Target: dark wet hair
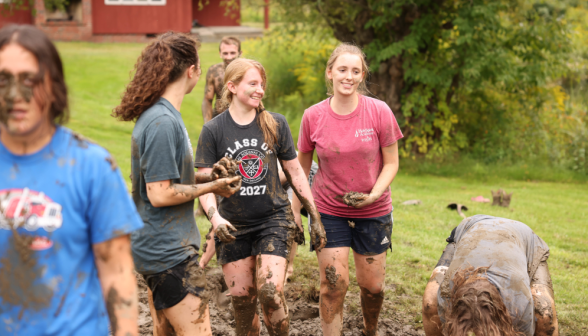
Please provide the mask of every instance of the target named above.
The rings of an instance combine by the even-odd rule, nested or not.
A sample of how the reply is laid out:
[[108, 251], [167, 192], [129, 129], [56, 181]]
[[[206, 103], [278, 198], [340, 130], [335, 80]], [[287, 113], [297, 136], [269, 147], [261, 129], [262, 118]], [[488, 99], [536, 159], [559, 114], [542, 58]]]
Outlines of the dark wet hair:
[[135, 75], [127, 86], [122, 98], [120, 105], [113, 110], [112, 116], [123, 121], [136, 121], [142, 113], [157, 102], [165, 91], [167, 86], [180, 78], [186, 69], [193, 65], [199, 67], [199, 59], [197, 50], [200, 45], [199, 41], [188, 34], [173, 32], [167, 32], [159, 37], [144, 49], [135, 66]]
[[25, 25], [11, 24], [0, 29], [0, 50], [6, 46], [13, 43], [22, 47], [34, 55], [39, 65], [39, 77], [44, 84], [47, 72], [50, 84], [50, 93], [53, 99], [49, 110], [50, 118], [53, 123], [59, 124], [63, 124], [67, 122], [69, 118], [68, 102], [67, 95], [67, 89], [64, 77], [62, 61], [55, 46], [44, 32], [31, 25]]
[[474, 269], [474, 267], [470, 267], [456, 273], [454, 277], [454, 285], [447, 315], [447, 321], [444, 326], [443, 335], [448, 336], [467, 336], [469, 331], [478, 336], [524, 336], [524, 333], [518, 331], [514, 328], [511, 317], [502, 299], [498, 290], [484, 275], [489, 267], [481, 267]]

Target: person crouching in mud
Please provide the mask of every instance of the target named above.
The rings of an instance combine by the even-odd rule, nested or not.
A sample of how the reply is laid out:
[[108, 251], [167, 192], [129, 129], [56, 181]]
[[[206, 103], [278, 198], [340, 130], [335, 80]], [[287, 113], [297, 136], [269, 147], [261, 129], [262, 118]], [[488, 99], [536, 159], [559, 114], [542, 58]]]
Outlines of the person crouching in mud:
[[266, 111], [262, 103], [267, 81], [265, 70], [259, 62], [240, 58], [228, 65], [225, 73], [223, 99], [229, 108], [203, 126], [197, 147], [196, 162], [199, 172], [209, 173], [218, 159], [231, 160], [229, 170], [237, 172], [243, 178], [241, 190], [230, 198], [223, 198], [218, 209], [214, 195], [201, 196], [200, 200], [212, 224], [218, 263], [222, 265], [223, 273], [231, 294], [236, 323], [236, 335], [259, 335], [260, 321], [257, 312], [257, 300], [261, 303], [265, 323], [270, 335], [288, 335], [289, 329], [288, 309], [283, 292], [283, 286], [292, 242], [302, 234], [301, 226], [297, 228], [286, 192], [280, 183], [277, 160], [279, 160], [296, 193], [309, 200], [306, 209], [316, 222], [311, 240], [319, 250], [325, 245], [324, 231], [305, 175], [298, 161], [288, 123], [283, 115]]
[[427, 336], [449, 335], [453, 336], [480, 335], [521, 336], [559, 336], [552, 283], [547, 263], [550, 247], [526, 225], [517, 221], [484, 215], [477, 215], [465, 219], [452, 231], [445, 249], [426, 287], [423, 299], [423, 325]]
[[[304, 170], [308, 175], [315, 148], [319, 161], [319, 168], [312, 186], [312, 190], [326, 231], [328, 243], [323, 250], [317, 253], [321, 276], [320, 305], [321, 328], [325, 336], [338, 336], [342, 334], [344, 302], [349, 283], [349, 249], [353, 248], [357, 281], [361, 290], [361, 302], [365, 328], [364, 333], [369, 336], [377, 335], [378, 319], [384, 298], [386, 251], [390, 248], [393, 223], [390, 185], [399, 169], [397, 141], [403, 137], [392, 111], [384, 102], [364, 95], [368, 92], [364, 81], [369, 71], [361, 48], [348, 44], [341, 44], [332, 53], [327, 63], [325, 76], [331, 97], [307, 109], [302, 118], [298, 143], [299, 159]], [[293, 209], [299, 209], [296, 197], [293, 201]], [[295, 212], [296, 222], [300, 223], [300, 215]], [[349, 202], [349, 195], [353, 196], [353, 202]]]
[[212, 192], [228, 198], [240, 188], [240, 177], [218, 178], [218, 171], [211, 174], [194, 173], [192, 146], [180, 112], [184, 96], [192, 91], [198, 80], [201, 72], [197, 48], [199, 43], [187, 34], [169, 32], [159, 37], [144, 50], [136, 65], [136, 73], [127, 87], [120, 105], [115, 108], [113, 115], [124, 121], [136, 121], [132, 136], [132, 156], [131, 160], [133, 193], [133, 199], [146, 226], [132, 235], [132, 251], [137, 272], [144, 276], [148, 289], [149, 301], [155, 336], [170, 335], [175, 330], [177, 334], [194, 335], [212, 335], [208, 307], [209, 294], [206, 290], [206, 278], [197, 261], [201, 238], [193, 214], [195, 197]]

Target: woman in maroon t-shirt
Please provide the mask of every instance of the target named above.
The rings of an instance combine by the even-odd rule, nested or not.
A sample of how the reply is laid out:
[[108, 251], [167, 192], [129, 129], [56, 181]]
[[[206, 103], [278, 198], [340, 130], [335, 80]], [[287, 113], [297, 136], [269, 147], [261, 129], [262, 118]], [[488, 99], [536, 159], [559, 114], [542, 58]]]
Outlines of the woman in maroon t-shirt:
[[[397, 141], [403, 136], [391, 110], [384, 102], [365, 96], [366, 90], [365, 79], [368, 69], [363, 52], [359, 48], [349, 44], [341, 44], [333, 52], [327, 64], [326, 77], [330, 97], [306, 110], [302, 120], [298, 145], [300, 162], [307, 175], [310, 169], [314, 150], [316, 149], [319, 161], [319, 168], [312, 187], [312, 192], [327, 235], [327, 244], [322, 251], [317, 252], [321, 278], [321, 296], [320, 312], [323, 335], [341, 335], [344, 300], [349, 282], [348, 260], [349, 248], [353, 249], [356, 268], [356, 278], [361, 290], [361, 299], [366, 335], [377, 335], [377, 323], [384, 296], [386, 252], [391, 245], [391, 236], [393, 223], [390, 185], [398, 170], [398, 150]], [[295, 212], [295, 220], [300, 223], [300, 215]], [[301, 208], [294, 204], [293, 209]]]

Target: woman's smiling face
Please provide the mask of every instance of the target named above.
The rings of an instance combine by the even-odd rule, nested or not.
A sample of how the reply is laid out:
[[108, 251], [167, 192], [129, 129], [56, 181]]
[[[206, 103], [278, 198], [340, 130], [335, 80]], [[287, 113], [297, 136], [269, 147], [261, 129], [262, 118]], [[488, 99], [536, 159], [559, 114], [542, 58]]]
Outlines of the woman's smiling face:
[[334, 63], [332, 68], [327, 71], [328, 78], [332, 81], [334, 93], [348, 96], [356, 93], [357, 89], [365, 74], [362, 66], [363, 64], [360, 56], [347, 53], [339, 55]]
[[264, 95], [265, 89], [265, 84], [259, 70], [254, 67], [248, 69], [240, 83], [235, 87], [236, 91], [237, 92], [233, 92], [237, 98], [242, 104], [252, 108], [258, 108]]

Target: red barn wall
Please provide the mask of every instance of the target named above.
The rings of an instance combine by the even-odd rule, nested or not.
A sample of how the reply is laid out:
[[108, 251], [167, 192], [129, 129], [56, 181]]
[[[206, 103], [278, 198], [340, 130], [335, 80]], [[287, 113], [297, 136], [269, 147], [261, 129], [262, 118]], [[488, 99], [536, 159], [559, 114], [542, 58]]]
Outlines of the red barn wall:
[[30, 9], [25, 9], [13, 10], [13, 11], [2, 8], [0, 11], [0, 28], [12, 23], [21, 24], [33, 24], [33, 18]]
[[[241, 18], [239, 10], [233, 10], [226, 15], [226, 8], [221, 5], [221, 0], [210, 0], [208, 4], [203, 7], [200, 11], [198, 5], [199, 0], [192, 0], [192, 18], [198, 20], [199, 24], [206, 26], [239, 26]], [[240, 7], [240, 0], [238, 2]]]
[[103, 0], [92, 0], [92, 8], [93, 34], [157, 34], [172, 30], [182, 32], [190, 32], [192, 24], [192, 0], [167, 0], [166, 6], [144, 6], [106, 5]]

